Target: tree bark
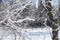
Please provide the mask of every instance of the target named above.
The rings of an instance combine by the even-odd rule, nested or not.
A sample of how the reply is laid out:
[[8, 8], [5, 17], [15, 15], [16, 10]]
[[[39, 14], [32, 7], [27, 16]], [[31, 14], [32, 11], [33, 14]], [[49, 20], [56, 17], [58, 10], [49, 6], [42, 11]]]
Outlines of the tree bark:
[[52, 29], [52, 40], [59, 40], [58, 37], [58, 30], [54, 29]]
[[[45, 7], [49, 10], [47, 10], [48, 13], [47, 14], [49, 16], [49, 18], [47, 23], [48, 26], [50, 26], [52, 28], [52, 40], [60, 40], [58, 39], [58, 30], [56, 30], [59, 27], [55, 24], [55, 20], [53, 19], [53, 14], [51, 13], [51, 10], [52, 10], [52, 6], [51, 6], [51, 3], [49, 2], [46, 5], [49, 5]], [[45, 2], [47, 2], [47, 1], [51, 1], [51, 0], [46, 0]], [[49, 21], [49, 19], [51, 20]], [[53, 24], [54, 21], [54, 24]], [[49, 6], [49, 7], [48, 7]], [[49, 11], [49, 12], [48, 11]], [[49, 25], [48, 24], [49, 24]]]

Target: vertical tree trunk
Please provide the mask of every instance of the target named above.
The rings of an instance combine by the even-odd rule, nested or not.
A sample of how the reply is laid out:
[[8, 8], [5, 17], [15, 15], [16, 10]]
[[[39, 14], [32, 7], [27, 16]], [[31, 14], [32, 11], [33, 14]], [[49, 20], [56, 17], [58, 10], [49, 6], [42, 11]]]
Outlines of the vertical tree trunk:
[[58, 30], [54, 29], [52, 29], [52, 40], [59, 40], [58, 37]]
[[[54, 24], [52, 22], [53, 22], [55, 22], [55, 21], [53, 18], [53, 16], [51, 12], [52, 8], [51, 3], [48, 2], [46, 5], [49, 5], [45, 7], [49, 10], [46, 11], [49, 11], [47, 14], [49, 17], [48, 21], [50, 19], [52, 24], [50, 24], [50, 22], [49, 23], [49, 25], [52, 29], [52, 40], [59, 40], [58, 37], [58, 30], [55, 30], [59, 27], [55, 25], [55, 23]], [[45, 0], [45, 2], [50, 1], [52, 0]], [[48, 8], [48, 6], [49, 6], [49, 7]]]

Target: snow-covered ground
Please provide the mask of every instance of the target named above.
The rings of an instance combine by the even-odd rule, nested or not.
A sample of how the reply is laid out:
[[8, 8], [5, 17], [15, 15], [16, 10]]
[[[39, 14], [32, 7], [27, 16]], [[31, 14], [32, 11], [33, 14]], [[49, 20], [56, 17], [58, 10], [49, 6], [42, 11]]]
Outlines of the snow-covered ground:
[[35, 29], [30, 31], [30, 30], [26, 32], [25, 33], [25, 40], [53, 40], [51, 38], [52, 34], [52, 30], [50, 29], [44, 28], [42, 29], [38, 28], [40, 29]]
[[[52, 40], [51, 37], [52, 36], [52, 29], [51, 28], [50, 29], [49, 28], [43, 28], [42, 30], [41, 28], [37, 28], [37, 29], [30, 29], [28, 30], [28, 29], [24, 29], [22, 30], [21, 37], [19, 35], [18, 33], [9, 30], [3, 30], [2, 28], [0, 28], [0, 40], [15, 40], [16, 39], [16, 40]], [[59, 31], [59, 38], [60, 38], [60, 31]], [[22, 38], [22, 39], [19, 38]], [[22, 37], [24, 37], [22, 38]], [[22, 34], [23, 34], [23, 35]], [[24, 39], [23, 39], [24, 38]]]
[[[52, 40], [52, 29], [50, 28], [51, 29], [43, 28], [45, 29], [40, 29], [39, 31], [39, 29], [26, 32], [25, 35], [25, 40]], [[59, 40], [60, 40], [60, 30], [58, 34]]]

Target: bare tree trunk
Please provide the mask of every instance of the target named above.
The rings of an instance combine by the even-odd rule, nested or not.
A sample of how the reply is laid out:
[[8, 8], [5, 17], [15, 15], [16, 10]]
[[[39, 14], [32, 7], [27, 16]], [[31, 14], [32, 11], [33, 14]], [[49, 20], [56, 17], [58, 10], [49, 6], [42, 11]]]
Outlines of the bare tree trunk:
[[[52, 29], [52, 40], [59, 40], [58, 37], [58, 30], [56, 30], [58, 27], [55, 23], [56, 20], [53, 19], [53, 13], [52, 15], [51, 10], [52, 10], [51, 3], [49, 2], [45, 5], [49, 5], [45, 7], [49, 10], [46, 11], [50, 11], [46, 14], [49, 16], [48, 23], [47, 25], [51, 27]], [[50, 1], [52, 0], [46, 0], [45, 2]], [[50, 18], [51, 21], [49, 21]], [[54, 21], [54, 25], [53, 23]], [[49, 7], [48, 8], [48, 6], [49, 6]]]
[[52, 29], [52, 40], [59, 40], [58, 37], [58, 30], [54, 29]]

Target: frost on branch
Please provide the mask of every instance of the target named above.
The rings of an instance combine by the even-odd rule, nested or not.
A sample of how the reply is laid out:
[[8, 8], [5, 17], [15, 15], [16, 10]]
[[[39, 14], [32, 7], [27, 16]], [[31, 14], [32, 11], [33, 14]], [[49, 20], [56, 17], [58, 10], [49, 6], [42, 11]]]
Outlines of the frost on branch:
[[[9, 27], [6, 29], [9, 30], [11, 29], [7, 29], [10, 28], [14, 30], [15, 30], [15, 32], [19, 33], [19, 35], [22, 29], [26, 29], [27, 28], [28, 29], [29, 28], [33, 29], [31, 28], [43, 28], [48, 27], [46, 28], [52, 27], [50, 28], [56, 29], [58, 25], [59, 26], [60, 25], [58, 21], [59, 21], [59, 15], [60, 17], [58, 10], [59, 9], [57, 5], [57, 7], [51, 5], [51, 1], [44, 2], [46, 1], [42, 0], [34, 0], [36, 1], [32, 0], [7, 0], [9, 1], [5, 0], [6, 1], [2, 0], [4, 1], [0, 4], [1, 5], [0, 8], [0, 26], [4, 28]], [[54, 26], [56, 27], [53, 27]], [[58, 27], [58, 29], [59, 29], [59, 28]], [[20, 34], [20, 36], [21, 36], [21, 35]]]

